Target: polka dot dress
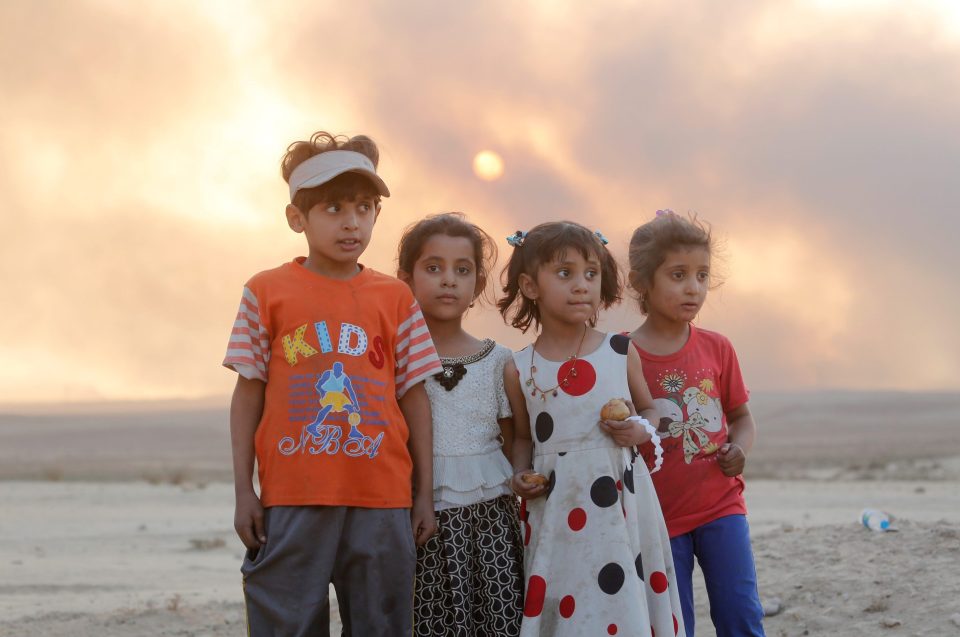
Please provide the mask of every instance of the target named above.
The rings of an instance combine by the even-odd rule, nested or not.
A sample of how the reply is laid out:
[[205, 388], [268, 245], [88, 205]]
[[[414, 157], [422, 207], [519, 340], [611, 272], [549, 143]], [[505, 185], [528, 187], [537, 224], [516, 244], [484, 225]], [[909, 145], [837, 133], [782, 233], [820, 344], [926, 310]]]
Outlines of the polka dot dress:
[[[629, 398], [626, 369], [629, 340], [623, 335], [608, 335], [597, 350], [573, 362], [556, 363], [533, 354], [537, 385], [548, 388], [568, 377], [571, 382], [543, 400], [530, 392], [531, 346], [514, 354], [530, 418], [534, 450], [534, 469], [550, 479], [546, 496], [522, 502], [520, 515], [525, 548], [525, 599], [521, 635], [581, 636], [586, 635], [666, 636], [682, 634], [682, 617], [669, 542], [657, 497], [645, 464], [630, 449], [620, 448], [598, 426], [600, 408], [607, 400], [618, 397]], [[570, 366], [575, 365], [576, 375], [566, 376]]]

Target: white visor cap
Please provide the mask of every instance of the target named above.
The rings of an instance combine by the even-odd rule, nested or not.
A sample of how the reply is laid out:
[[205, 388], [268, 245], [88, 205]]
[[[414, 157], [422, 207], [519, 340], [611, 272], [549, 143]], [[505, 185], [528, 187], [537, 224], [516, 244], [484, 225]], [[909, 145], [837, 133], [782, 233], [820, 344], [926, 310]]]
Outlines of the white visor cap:
[[378, 176], [371, 160], [365, 155], [354, 151], [338, 150], [333, 150], [314, 155], [297, 166], [292, 172], [289, 179], [289, 190], [291, 202], [298, 190], [316, 187], [328, 182], [340, 175], [349, 172], [359, 173], [369, 178], [380, 195], [388, 198], [390, 194], [385, 182]]

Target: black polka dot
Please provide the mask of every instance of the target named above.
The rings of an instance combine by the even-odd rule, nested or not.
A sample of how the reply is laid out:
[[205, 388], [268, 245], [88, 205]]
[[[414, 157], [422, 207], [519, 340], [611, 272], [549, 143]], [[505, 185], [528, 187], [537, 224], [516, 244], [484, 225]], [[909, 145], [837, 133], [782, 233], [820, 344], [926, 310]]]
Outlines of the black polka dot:
[[630, 464], [628, 468], [624, 471], [623, 478], [623, 483], [624, 487], [632, 493], [636, 492], [635, 491], [634, 482], [634, 465]]
[[627, 355], [629, 349], [630, 339], [625, 335], [621, 334], [617, 334], [612, 336], [609, 342], [612, 349], [617, 353], [623, 355]]
[[550, 496], [555, 487], [556, 481], [556, 475], [555, 471], [551, 471], [548, 479], [548, 483], [546, 487], [545, 495], [545, 499], [549, 499]]
[[622, 568], [619, 564], [611, 562], [605, 565], [600, 571], [597, 579], [600, 589], [607, 594], [612, 595], [618, 592], [621, 588], [625, 579], [625, 574]]
[[638, 577], [642, 580], [645, 580], [643, 568], [642, 555], [638, 553], [637, 557], [635, 561], [635, 565]]
[[542, 412], [536, 417], [535, 428], [535, 432], [539, 442], [545, 442], [552, 436], [554, 428], [554, 423], [552, 417], [546, 412]]
[[562, 457], [566, 455], [568, 453], [566, 452], [558, 452], [558, 456]]
[[618, 500], [618, 492], [616, 483], [612, 477], [608, 476], [604, 476], [595, 480], [591, 488], [590, 494], [593, 502], [599, 507], [608, 507], [614, 505]]

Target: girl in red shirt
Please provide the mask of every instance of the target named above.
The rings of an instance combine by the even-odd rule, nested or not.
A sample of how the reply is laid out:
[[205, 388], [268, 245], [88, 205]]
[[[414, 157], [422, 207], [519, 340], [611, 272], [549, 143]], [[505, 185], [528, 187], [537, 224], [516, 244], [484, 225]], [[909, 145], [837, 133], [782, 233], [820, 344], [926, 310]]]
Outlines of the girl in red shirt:
[[695, 218], [685, 218], [668, 211], [658, 211], [655, 219], [635, 229], [630, 245], [630, 285], [637, 293], [644, 322], [629, 335], [642, 359], [644, 375], [661, 418], [658, 427], [664, 450], [662, 471], [652, 475], [669, 533], [687, 637], [693, 637], [695, 620], [692, 586], [693, 560], [696, 556], [704, 576], [717, 637], [763, 636], [762, 609], [759, 599], [743, 494], [742, 468], [756, 437], [756, 426], [747, 404], [748, 396], [733, 347], [725, 336], [693, 326], [711, 285], [712, 240], [709, 228]]

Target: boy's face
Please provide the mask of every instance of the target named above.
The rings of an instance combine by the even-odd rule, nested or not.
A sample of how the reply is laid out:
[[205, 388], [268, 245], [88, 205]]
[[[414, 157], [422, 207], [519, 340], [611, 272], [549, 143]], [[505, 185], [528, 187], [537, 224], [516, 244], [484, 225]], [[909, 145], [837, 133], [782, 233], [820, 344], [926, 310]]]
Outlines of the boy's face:
[[337, 201], [328, 201], [315, 204], [306, 215], [292, 204], [287, 207], [288, 224], [296, 232], [302, 232], [306, 237], [309, 248], [309, 255], [305, 264], [308, 269], [333, 278], [349, 278], [357, 272], [357, 262], [369, 243], [380, 208], [374, 197], [368, 194], [358, 194], [354, 198]]

